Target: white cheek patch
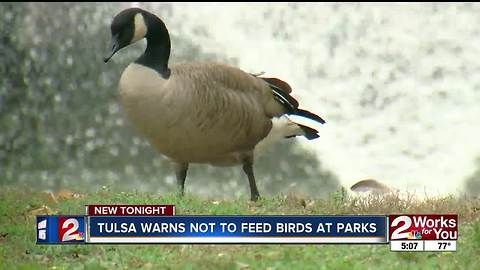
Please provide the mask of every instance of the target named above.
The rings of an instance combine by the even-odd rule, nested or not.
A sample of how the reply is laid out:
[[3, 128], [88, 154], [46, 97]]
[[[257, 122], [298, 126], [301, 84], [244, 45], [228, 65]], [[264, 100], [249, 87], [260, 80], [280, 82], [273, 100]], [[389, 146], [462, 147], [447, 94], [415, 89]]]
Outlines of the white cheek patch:
[[145, 37], [145, 36], [147, 32], [147, 28], [142, 14], [140, 13], [139, 13], [135, 15], [134, 20], [134, 25], [135, 29], [134, 30], [134, 34], [132, 39], [130, 43], [133, 43]]

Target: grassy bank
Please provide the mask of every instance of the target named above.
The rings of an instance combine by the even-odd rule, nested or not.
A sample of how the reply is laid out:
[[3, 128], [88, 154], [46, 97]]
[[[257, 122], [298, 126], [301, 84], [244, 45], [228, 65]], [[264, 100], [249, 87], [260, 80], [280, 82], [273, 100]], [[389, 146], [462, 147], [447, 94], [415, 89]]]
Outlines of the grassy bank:
[[[418, 200], [411, 196], [401, 197], [397, 194], [384, 197], [371, 196], [360, 198], [349, 197], [344, 191], [339, 191], [324, 199], [311, 199], [293, 195], [265, 198], [256, 203], [249, 202], [247, 198], [231, 201], [204, 200], [191, 196], [180, 198], [174, 195], [163, 196], [143, 193], [114, 193], [105, 188], [95, 193], [87, 194], [76, 194], [65, 192], [51, 196], [45, 193], [21, 191], [17, 189], [3, 188], [0, 192], [0, 269], [205, 269], [473, 269], [480, 264], [480, 206], [478, 201], [447, 197]], [[457, 244], [457, 252], [444, 252], [406, 253], [390, 252], [387, 245], [249, 245], [130, 245], [126, 246], [112, 245], [36, 246], [35, 241], [35, 215], [44, 214], [84, 214], [84, 204], [98, 204], [96, 203], [149, 204], [176, 204], [178, 215], [201, 214], [312, 214], [378, 214], [401, 213], [459, 213], [459, 240]]]

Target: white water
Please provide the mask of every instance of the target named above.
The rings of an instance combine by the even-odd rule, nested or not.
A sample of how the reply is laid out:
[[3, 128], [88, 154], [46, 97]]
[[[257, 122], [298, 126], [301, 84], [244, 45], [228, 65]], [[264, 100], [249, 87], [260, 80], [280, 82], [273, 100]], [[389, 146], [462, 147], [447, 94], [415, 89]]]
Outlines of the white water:
[[[294, 95], [304, 107], [326, 118], [327, 124], [320, 128], [321, 138], [310, 142], [302, 140], [303, 145], [316, 153], [326, 167], [334, 171], [346, 186], [365, 178], [373, 178], [393, 187], [433, 195], [460, 191], [466, 178], [474, 172], [474, 159], [480, 155], [480, 108], [477, 104], [480, 100], [480, 5], [411, 3], [407, 4], [331, 4], [303, 3], [294, 8], [290, 4], [266, 3], [175, 3], [173, 17], [165, 21], [171, 33], [189, 36], [206, 51], [239, 58], [239, 67], [248, 72], [262, 72], [287, 80], [294, 89]], [[176, 21], [182, 21], [182, 29]], [[362, 98], [367, 105], [361, 105]]]

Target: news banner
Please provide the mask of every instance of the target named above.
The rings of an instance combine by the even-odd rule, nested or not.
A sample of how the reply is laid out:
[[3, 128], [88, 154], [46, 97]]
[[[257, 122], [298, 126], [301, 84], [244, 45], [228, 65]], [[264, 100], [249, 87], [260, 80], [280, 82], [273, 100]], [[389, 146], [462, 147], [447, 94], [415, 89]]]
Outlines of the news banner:
[[138, 244], [142, 243], [157, 244], [320, 244], [390, 244], [391, 251], [456, 251], [456, 242], [458, 238], [458, 215], [451, 214], [439, 215], [345, 215], [341, 216], [333, 215], [264, 215], [260, 216], [248, 215], [243, 216], [235, 215], [227, 216], [205, 215], [175, 215], [175, 205], [86, 205], [86, 215], [63, 215], [37, 216], [37, 244]]

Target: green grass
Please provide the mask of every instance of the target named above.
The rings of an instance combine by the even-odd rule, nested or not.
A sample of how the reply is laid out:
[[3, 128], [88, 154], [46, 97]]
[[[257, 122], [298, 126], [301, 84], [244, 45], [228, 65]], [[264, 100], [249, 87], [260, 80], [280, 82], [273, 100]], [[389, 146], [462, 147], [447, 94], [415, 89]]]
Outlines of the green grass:
[[[342, 189], [325, 199], [316, 199], [302, 198], [297, 195], [279, 196], [271, 198], [265, 198], [255, 203], [249, 202], [247, 197], [231, 201], [203, 200], [190, 195], [180, 198], [174, 195], [162, 196], [150, 194], [129, 192], [114, 193], [105, 188], [95, 193], [83, 195], [79, 198], [63, 199], [56, 203], [47, 199], [45, 193], [20, 191], [16, 189], [4, 188], [0, 191], [0, 269], [198, 269], [476, 269], [480, 264], [480, 227], [479, 202], [451, 197], [433, 198], [418, 200], [411, 196], [404, 198], [396, 194], [385, 197], [372, 196], [361, 198], [350, 198]], [[439, 252], [412, 253], [389, 252], [389, 245], [101, 245], [43, 246], [35, 244], [35, 218], [36, 210], [46, 205], [54, 214], [84, 214], [84, 204], [106, 204], [109, 203], [136, 204], [176, 204], [177, 214], [345, 214], [432, 213], [458, 213], [460, 222], [457, 252]]]

